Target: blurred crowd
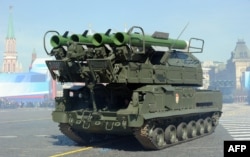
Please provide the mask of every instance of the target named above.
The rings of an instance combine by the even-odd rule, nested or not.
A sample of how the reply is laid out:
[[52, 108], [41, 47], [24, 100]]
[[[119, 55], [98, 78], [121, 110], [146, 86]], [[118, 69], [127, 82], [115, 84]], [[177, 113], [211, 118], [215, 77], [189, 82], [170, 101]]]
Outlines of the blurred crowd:
[[21, 108], [25, 108], [42, 107], [54, 107], [54, 101], [52, 100], [36, 101], [18, 101], [10, 100], [6, 98], [0, 98], [0, 109], [10, 109]]

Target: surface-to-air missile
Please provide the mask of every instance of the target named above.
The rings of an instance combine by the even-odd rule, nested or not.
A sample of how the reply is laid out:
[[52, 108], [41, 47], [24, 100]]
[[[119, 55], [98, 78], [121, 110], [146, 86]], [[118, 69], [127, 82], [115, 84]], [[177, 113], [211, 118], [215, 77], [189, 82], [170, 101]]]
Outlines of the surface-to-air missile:
[[[222, 96], [220, 91], [199, 89], [202, 85], [202, 69], [200, 61], [193, 54], [193, 50], [202, 52], [204, 43], [203, 39], [192, 38], [187, 42], [183, 40], [175, 39], [170, 39], [168, 33], [160, 32], [156, 32], [152, 35], [146, 35], [141, 27], [134, 26], [127, 32], [123, 32], [111, 33], [111, 29], [104, 33], [97, 33], [90, 36], [87, 31], [81, 34], [73, 34], [69, 37], [67, 32], [62, 35], [55, 31], [48, 31], [43, 38], [45, 43], [46, 35], [53, 32], [57, 34], [52, 36], [50, 42], [52, 47], [52, 51], [47, 51], [46, 44], [44, 46], [47, 54], [55, 57], [55, 60], [47, 60], [46, 63], [53, 79], [61, 83], [70, 82], [79, 82], [82, 84], [75, 84], [68, 88], [63, 89], [63, 96], [59, 96], [55, 98], [56, 105], [52, 115], [53, 121], [59, 123], [60, 131], [77, 143], [85, 145], [90, 142], [91, 138], [95, 138], [108, 135], [132, 135], [147, 149], [161, 149], [184, 142], [199, 138], [212, 133], [218, 124], [221, 115], [222, 103]], [[195, 41], [200, 46], [191, 46]]]

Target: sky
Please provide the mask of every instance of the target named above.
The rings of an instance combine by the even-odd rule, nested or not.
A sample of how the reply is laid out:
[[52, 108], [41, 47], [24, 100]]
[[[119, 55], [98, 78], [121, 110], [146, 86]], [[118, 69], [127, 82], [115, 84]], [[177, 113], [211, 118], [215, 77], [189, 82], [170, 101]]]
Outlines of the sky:
[[[123, 31], [133, 26], [139, 26], [143, 28], [145, 33], [150, 35], [155, 31], [168, 32], [170, 38], [176, 39], [181, 33], [180, 40], [188, 40], [192, 37], [200, 38], [205, 41], [204, 50], [202, 54], [194, 54], [202, 61], [210, 60], [215, 61], [225, 62], [231, 57], [231, 53], [235, 48], [236, 44], [239, 39], [243, 39], [250, 48], [250, 0], [157, 0], [128, 0], [124, 1], [114, 0], [74, 0], [70, 1], [62, 0], [43, 0], [39, 1], [31, 0], [0, 0], [0, 67], [2, 67], [3, 54], [5, 51], [5, 41], [7, 34], [9, 14], [10, 16], [9, 6], [12, 6], [12, 15], [13, 19], [14, 33], [16, 40], [16, 50], [18, 54], [18, 60], [23, 66], [23, 71], [28, 71], [28, 67], [31, 61], [31, 54], [35, 51], [38, 57], [49, 57], [45, 52], [43, 44], [43, 38], [45, 33], [49, 30], [55, 30], [62, 34], [67, 30], [72, 34], [81, 34], [85, 30], [90, 28], [95, 32], [106, 32], [110, 27], [114, 32]], [[181, 34], [182, 31], [187, 24], [185, 31]]]

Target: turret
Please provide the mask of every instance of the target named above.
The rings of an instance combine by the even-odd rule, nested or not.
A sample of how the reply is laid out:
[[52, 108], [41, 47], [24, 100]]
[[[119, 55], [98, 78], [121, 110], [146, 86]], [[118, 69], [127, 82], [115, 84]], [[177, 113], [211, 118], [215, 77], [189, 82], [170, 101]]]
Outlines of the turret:
[[[134, 26], [127, 32], [123, 32], [111, 33], [111, 28], [104, 33], [96, 33], [93, 35], [88, 35], [88, 30], [81, 34], [73, 34], [68, 38], [68, 32], [66, 32], [62, 35], [55, 31], [56, 35], [53, 35], [50, 40], [52, 50], [48, 52], [45, 45], [45, 49], [48, 55], [55, 56], [56, 61], [47, 61], [47, 64], [54, 79], [57, 79], [62, 82], [108, 83], [122, 83], [161, 84], [184, 85], [193, 85], [198, 86], [202, 85], [202, 71], [200, 61], [189, 52], [189, 48], [203, 50], [203, 40], [199, 39], [194, 39], [202, 42], [200, 47], [193, 47], [187, 44], [194, 40], [187, 41], [169, 38], [169, 34], [162, 32], [156, 32], [152, 35], [146, 35], [141, 27]], [[140, 33], [133, 31], [138, 29]]]

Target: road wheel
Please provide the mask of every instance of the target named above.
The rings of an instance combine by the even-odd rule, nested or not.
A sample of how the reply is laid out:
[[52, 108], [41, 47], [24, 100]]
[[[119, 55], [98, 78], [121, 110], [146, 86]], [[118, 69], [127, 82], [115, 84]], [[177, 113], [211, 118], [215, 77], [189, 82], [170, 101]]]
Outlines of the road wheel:
[[213, 127], [212, 126], [212, 119], [209, 117], [208, 117], [204, 120], [205, 132], [206, 133], [210, 133], [211, 132]]
[[155, 145], [159, 148], [160, 148], [166, 144], [164, 140], [164, 133], [163, 129], [158, 127], [159, 128], [155, 128], [152, 134], [152, 138]]
[[219, 120], [220, 114], [217, 112], [213, 114], [212, 119], [212, 125], [216, 127], [219, 123]]
[[205, 131], [204, 120], [203, 119], [199, 119], [196, 123], [197, 129], [197, 134], [199, 135], [203, 135]]
[[187, 139], [188, 138], [187, 133], [187, 124], [183, 122], [179, 124], [177, 128], [177, 134], [178, 140], [183, 141]]
[[192, 138], [197, 136], [197, 129], [195, 121], [191, 121], [188, 123], [187, 130], [188, 134], [188, 138]]
[[173, 143], [177, 142], [177, 138], [176, 127], [173, 125], [169, 125], [165, 130], [165, 140], [167, 144], [173, 144]]

